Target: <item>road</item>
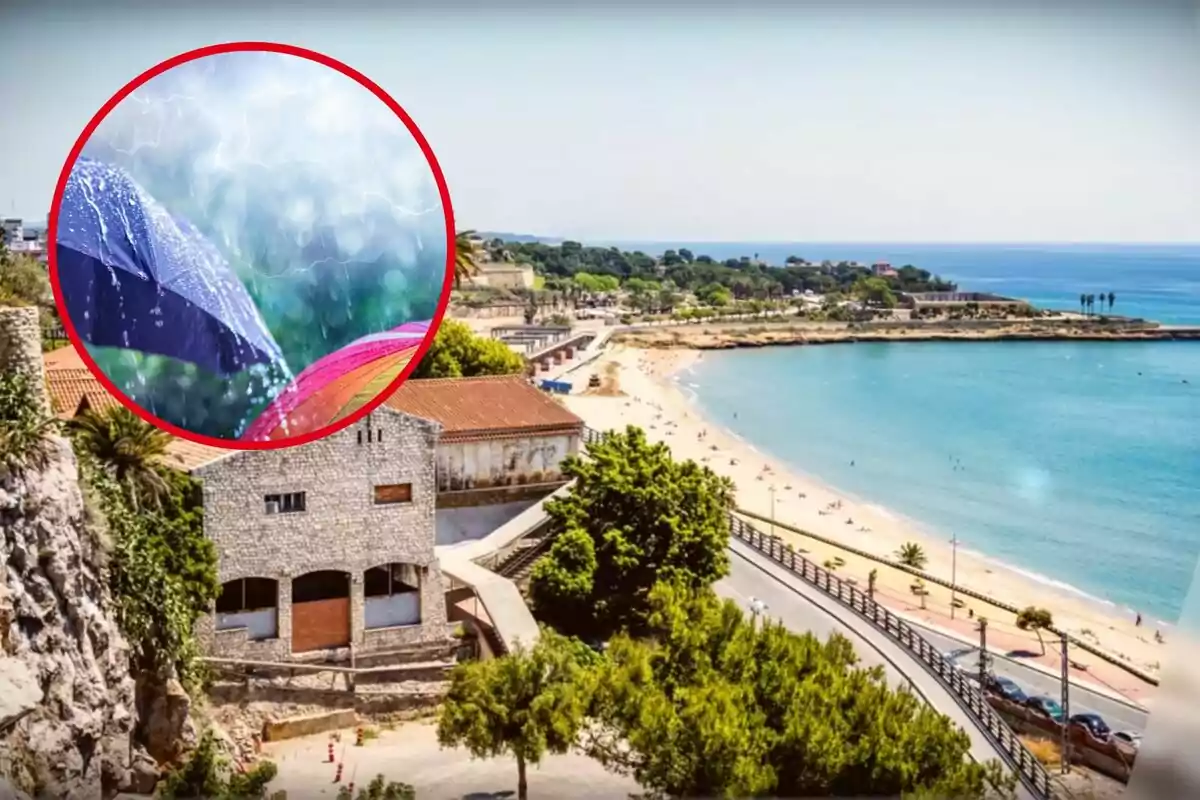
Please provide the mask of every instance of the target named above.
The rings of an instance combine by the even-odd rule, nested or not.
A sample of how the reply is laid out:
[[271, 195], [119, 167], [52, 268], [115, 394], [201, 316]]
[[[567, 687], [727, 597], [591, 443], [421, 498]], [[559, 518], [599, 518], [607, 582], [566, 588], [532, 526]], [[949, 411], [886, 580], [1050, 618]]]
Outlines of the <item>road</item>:
[[[1145, 732], [1149, 716], [1146, 712], [1076, 684], [1072, 684], [1070, 696], [1070, 710], [1072, 714], [1088, 712], [1099, 714], [1115, 730]], [[995, 674], [1013, 680], [1029, 695], [1044, 695], [1059, 700], [1061, 691], [1059, 679], [1022, 663], [993, 653], [993, 670]], [[933, 645], [944, 653], [950, 654], [953, 661], [969, 671], [978, 670], [977, 648], [973, 648], [958, 640], [927, 629], [922, 629], [923, 636]]]
[[[756, 567], [735, 555], [732, 561], [730, 577], [718, 583], [717, 588], [722, 595], [733, 599], [749, 612], [750, 597], [755, 597], [767, 603], [767, 615], [780, 620], [791, 630], [811, 631], [823, 639], [835, 631], [854, 637], [846, 628], [779, 580], [770, 580]], [[1102, 716], [1114, 730], [1145, 731], [1148, 719], [1146, 712], [1086, 688], [1073, 684], [1071, 694], [1071, 713], [1093, 712]], [[1044, 695], [1060, 699], [1060, 682], [1055, 678], [1029, 666], [993, 653], [993, 669], [996, 674], [1013, 680], [1031, 695]], [[926, 629], [920, 629], [925, 639], [969, 672], [977, 669], [976, 650], [957, 639]], [[860, 655], [867, 665], [884, 664], [890, 681], [896, 685], [907, 682], [897, 670], [872, 649], [859, 647]], [[923, 669], [906, 655], [906, 668]], [[789, 581], [800, 582], [799, 578], [789, 577]]]
[[[894, 685], [910, 683], [919, 695], [963, 729], [971, 739], [971, 754], [978, 761], [1001, 759], [1001, 754], [959, 705], [955, 697], [899, 644], [814, 587], [791, 574], [742, 542], [734, 540], [730, 542], [731, 574], [716, 585], [718, 593], [736, 602], [749, 612], [752, 598], [766, 603], [765, 616], [781, 622], [789, 629], [798, 632], [810, 631], [822, 637], [838, 632], [850, 639], [865, 665], [883, 665], [889, 681]], [[1028, 798], [1033, 796], [1023, 787], [1018, 787], [1018, 798]]]

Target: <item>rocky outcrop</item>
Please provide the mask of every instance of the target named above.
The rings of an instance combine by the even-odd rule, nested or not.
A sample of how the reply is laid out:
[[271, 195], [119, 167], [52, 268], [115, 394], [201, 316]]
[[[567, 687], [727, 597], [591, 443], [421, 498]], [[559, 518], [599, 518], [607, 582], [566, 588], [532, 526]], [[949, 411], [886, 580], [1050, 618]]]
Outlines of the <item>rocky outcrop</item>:
[[[0, 792], [23, 792], [33, 795], [89, 800], [102, 798], [131, 785], [136, 721], [135, 688], [130, 673], [130, 651], [111, 613], [112, 604], [102, 572], [103, 547], [88, 527], [76, 460], [69, 442], [57, 436], [49, 438], [45, 463], [23, 471], [11, 471], [0, 465], [0, 774], [7, 782]], [[0, 370], [29, 374], [41, 388], [44, 380], [36, 310], [0, 308]]]
[[[129, 648], [108, 611], [112, 604], [99, 568], [102, 552], [86, 527], [76, 462], [68, 441], [54, 437], [45, 469], [18, 474], [0, 474], [0, 563], [4, 564], [0, 618], [6, 630], [2, 675], [23, 672], [34, 679], [42, 698], [0, 735], [0, 771], [17, 787], [30, 793], [75, 798], [99, 798], [129, 784], [135, 722], [134, 683], [129, 673]], [[8, 695], [8, 689], [0, 685], [0, 694]]]
[[196, 746], [198, 735], [191, 714], [191, 699], [177, 679], [166, 679], [150, 674], [145, 674], [138, 679], [136, 690], [138, 714], [140, 722], [137, 731], [138, 741], [142, 743], [151, 757], [161, 763], [177, 762], [182, 755]]

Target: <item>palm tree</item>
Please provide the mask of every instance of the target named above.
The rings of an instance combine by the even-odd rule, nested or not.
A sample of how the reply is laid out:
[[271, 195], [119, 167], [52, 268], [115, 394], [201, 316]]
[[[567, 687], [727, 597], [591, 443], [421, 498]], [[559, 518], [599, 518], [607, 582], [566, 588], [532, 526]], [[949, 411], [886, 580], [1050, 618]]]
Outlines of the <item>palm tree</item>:
[[1111, 290], [1107, 296], [1107, 300], [1110, 313], [1111, 313], [1113, 306], [1115, 302], [1115, 295]]
[[166, 482], [160, 472], [162, 460], [173, 437], [143, 420], [122, 405], [99, 412], [89, 410], [71, 422], [77, 442], [98, 461], [103, 468], [119, 482], [129, 487], [133, 501], [137, 505], [139, 497], [149, 497], [157, 502], [168, 488]]
[[1036, 633], [1041, 649], [1041, 654], [1045, 656], [1046, 648], [1041, 634], [1042, 630], [1051, 628], [1054, 624], [1051, 612], [1045, 609], [1030, 606], [1020, 611], [1017, 616], [1016, 625], [1020, 630], [1031, 630]]
[[923, 569], [927, 562], [927, 557], [922, 547], [918, 544], [914, 542], [906, 542], [896, 553], [897, 561], [901, 564], [908, 567], [919, 570]]
[[479, 273], [478, 252], [474, 241], [475, 231], [471, 230], [457, 232], [455, 242], [455, 268], [454, 278], [455, 288], [460, 288], [464, 278], [469, 282]]
[[1086, 314], [1086, 304], [1087, 298], [1085, 293], [1081, 293], [1079, 299], [1080, 300], [1081, 314]]

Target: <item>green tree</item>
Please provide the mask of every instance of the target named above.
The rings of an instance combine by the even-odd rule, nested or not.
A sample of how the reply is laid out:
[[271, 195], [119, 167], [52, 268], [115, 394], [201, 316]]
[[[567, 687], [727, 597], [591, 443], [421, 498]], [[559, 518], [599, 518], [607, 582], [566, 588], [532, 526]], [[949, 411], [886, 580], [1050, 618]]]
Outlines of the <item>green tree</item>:
[[341, 786], [338, 791], [337, 800], [415, 800], [416, 795], [414, 788], [410, 785], [402, 782], [388, 781], [383, 774], [378, 774], [368, 785], [359, 789], [357, 796], [353, 795], [349, 786]]
[[528, 798], [527, 765], [538, 765], [546, 753], [565, 753], [577, 743], [587, 713], [590, 683], [585, 666], [580, 661], [576, 645], [548, 630], [543, 630], [538, 642], [529, 650], [518, 648], [516, 652], [495, 659], [463, 663], [455, 667], [438, 719], [438, 741], [444, 747], [464, 746], [476, 758], [488, 758], [511, 754], [517, 761], [518, 799]]
[[0, 306], [32, 306], [38, 308], [40, 324], [43, 330], [57, 323], [57, 313], [46, 267], [35, 259], [25, 254], [13, 253], [0, 241]]
[[592, 725], [584, 742], [588, 752], [610, 768], [628, 774], [653, 793], [677, 797], [751, 797], [898, 796], [926, 791], [944, 797], [980, 798], [1010, 794], [1015, 783], [998, 763], [979, 765], [969, 759], [970, 739], [966, 734], [907, 690], [890, 688], [882, 668], [861, 668], [849, 640], [836, 635], [823, 642], [810, 634], [797, 635], [774, 623], [753, 626], [731, 601], [719, 601], [710, 590], [693, 591], [662, 583], [653, 593], [647, 635], [637, 639], [622, 633], [613, 639], [593, 679]]
[[674, 461], [666, 444], [651, 444], [642, 430], [631, 426], [624, 432], [607, 432], [599, 441], [588, 444], [585, 456], [565, 459], [563, 473], [576, 481], [567, 496], [546, 503], [547, 514], [562, 533], [533, 570], [529, 593], [537, 615], [561, 631], [586, 638], [606, 639], [619, 629], [639, 630], [645, 619], [650, 592], [660, 580], [695, 588], [707, 586], [728, 573], [729, 510], [733, 503], [733, 482], [692, 461]]
[[707, 284], [699, 289], [696, 293], [697, 299], [706, 304], [716, 307], [720, 307], [728, 305], [733, 302], [733, 296], [731, 291], [723, 286], [715, 282]]
[[[277, 774], [277, 766], [271, 761], [260, 762], [246, 772], [238, 772], [218, 750], [215, 736], [210, 729], [205, 731], [196, 747], [185, 762], [169, 773], [159, 786], [157, 796], [162, 800], [251, 800], [268, 797], [267, 787]], [[283, 800], [286, 796], [283, 792], [278, 792], [269, 796], [275, 800]]]
[[50, 452], [48, 436], [54, 429], [55, 421], [43, 411], [37, 396], [38, 387], [28, 374], [7, 370], [0, 377], [0, 469], [15, 472], [28, 468], [39, 468], [45, 465]]
[[1111, 290], [1107, 296], [1107, 301], [1110, 314], [1113, 308], [1115, 301], [1115, 295]]
[[1047, 653], [1042, 635], [1042, 631], [1053, 627], [1053, 618], [1051, 612], [1047, 609], [1030, 606], [1019, 611], [1016, 620], [1016, 625], [1020, 630], [1033, 631], [1037, 635], [1042, 655]]
[[584, 272], [574, 275], [574, 281], [582, 291], [592, 294], [604, 294], [615, 292], [620, 286], [619, 280], [616, 276], [604, 274], [597, 275]]
[[1079, 298], [1081, 311], [1081, 315], [1086, 313], [1087, 299], [1087, 294], [1081, 293]]
[[455, 253], [454, 278], [455, 288], [460, 288], [463, 280], [472, 281], [479, 271], [478, 260], [478, 253], [474, 239], [475, 230], [466, 230], [456, 233], [455, 242]]
[[26, 255], [10, 252], [4, 245], [0, 243], [0, 305], [19, 306], [35, 306], [48, 309], [54, 307], [54, 300], [46, 268], [36, 260]]
[[446, 318], [439, 328], [433, 343], [411, 376], [418, 379], [424, 378], [471, 377], [486, 375], [521, 374], [526, 370], [525, 359], [501, 341], [477, 335], [464, 323]]
[[853, 294], [866, 304], [871, 306], [885, 308], [894, 308], [897, 304], [897, 299], [887, 281], [878, 277], [864, 277], [857, 280], [852, 289]]
[[899, 563], [917, 570], [923, 570], [927, 562], [927, 556], [922, 546], [914, 542], [907, 542], [898, 549], [896, 553], [896, 558]]
[[138, 506], [148, 499], [157, 504], [167, 488], [161, 469], [162, 460], [172, 439], [170, 435], [149, 424], [124, 406], [116, 406], [100, 411], [89, 410], [72, 421], [71, 425], [78, 443], [94, 456], [102, 467], [110, 472], [117, 481], [132, 488], [131, 500]]

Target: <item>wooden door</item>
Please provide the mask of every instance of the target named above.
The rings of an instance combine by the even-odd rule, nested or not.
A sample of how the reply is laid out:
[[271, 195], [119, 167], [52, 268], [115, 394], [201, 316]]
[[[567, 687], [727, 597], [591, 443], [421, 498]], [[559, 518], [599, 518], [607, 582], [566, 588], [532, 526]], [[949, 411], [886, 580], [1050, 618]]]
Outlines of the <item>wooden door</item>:
[[299, 653], [322, 649], [328, 649], [348, 646], [351, 639], [350, 610], [350, 601], [348, 597], [341, 597], [292, 604], [292, 652]]

